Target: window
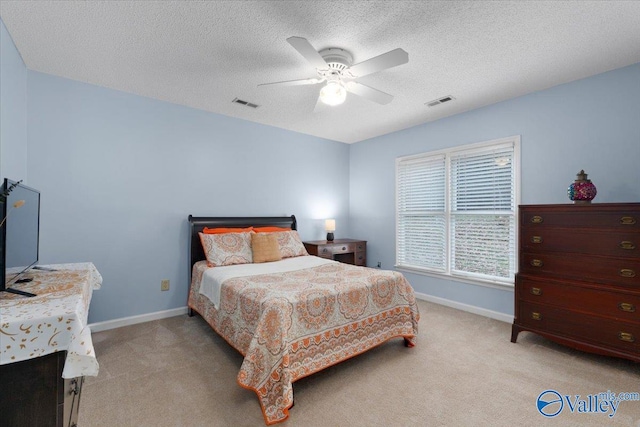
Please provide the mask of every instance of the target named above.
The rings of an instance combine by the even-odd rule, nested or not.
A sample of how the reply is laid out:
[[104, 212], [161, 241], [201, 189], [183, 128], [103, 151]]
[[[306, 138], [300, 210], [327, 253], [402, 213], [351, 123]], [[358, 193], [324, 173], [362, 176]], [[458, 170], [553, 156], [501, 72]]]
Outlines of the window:
[[516, 267], [516, 236], [517, 226], [516, 209], [519, 202], [519, 136], [440, 151], [398, 158], [396, 162], [396, 267], [500, 284], [513, 284]]

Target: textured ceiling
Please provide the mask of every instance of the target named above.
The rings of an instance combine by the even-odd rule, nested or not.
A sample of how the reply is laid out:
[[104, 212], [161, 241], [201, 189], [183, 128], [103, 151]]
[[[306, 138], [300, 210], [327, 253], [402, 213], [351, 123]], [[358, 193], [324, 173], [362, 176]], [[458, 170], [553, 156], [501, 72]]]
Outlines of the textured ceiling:
[[[640, 2], [636, 1], [308, 1], [0, 1], [0, 15], [29, 69], [346, 143], [356, 142], [617, 68], [640, 62]], [[261, 83], [316, 77], [314, 68], [285, 40], [292, 36], [304, 37], [318, 50], [334, 46], [348, 50], [357, 63], [399, 47], [409, 53], [409, 63], [364, 77], [359, 81], [395, 96], [391, 103], [383, 106], [351, 94], [343, 105], [314, 112], [320, 86], [257, 87]], [[456, 100], [430, 108], [424, 103], [449, 95]], [[232, 102], [234, 97], [260, 105], [256, 110]]]

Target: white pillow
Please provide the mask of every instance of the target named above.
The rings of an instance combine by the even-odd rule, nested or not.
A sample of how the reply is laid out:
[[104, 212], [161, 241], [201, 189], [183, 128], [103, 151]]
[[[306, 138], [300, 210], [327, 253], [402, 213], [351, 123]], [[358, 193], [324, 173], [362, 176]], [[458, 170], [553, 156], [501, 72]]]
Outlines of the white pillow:
[[237, 264], [252, 263], [251, 236], [252, 232], [213, 234], [205, 234], [200, 232], [199, 234], [203, 248], [209, 267], [223, 266]]
[[296, 230], [291, 230], [289, 231], [277, 232], [269, 233], [276, 236], [282, 258], [284, 258], [309, 255]]

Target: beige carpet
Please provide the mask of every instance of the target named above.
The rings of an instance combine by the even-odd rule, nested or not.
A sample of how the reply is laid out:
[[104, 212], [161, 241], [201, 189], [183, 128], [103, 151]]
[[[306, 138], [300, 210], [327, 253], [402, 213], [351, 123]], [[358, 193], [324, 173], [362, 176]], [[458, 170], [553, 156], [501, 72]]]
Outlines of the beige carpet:
[[[547, 419], [536, 410], [536, 400], [544, 390], [553, 389], [564, 395], [593, 395], [603, 392], [640, 392], [640, 365], [629, 361], [583, 353], [560, 346], [530, 333], [521, 333], [517, 344], [510, 343], [510, 324], [501, 322], [420, 300], [421, 319], [418, 345], [411, 349], [403, 347], [403, 339], [395, 339], [362, 355], [294, 383], [295, 406], [290, 412], [290, 418], [279, 426], [542, 426], [640, 426], [640, 401], [621, 402], [613, 419], [603, 414], [571, 413], [566, 404], [559, 416]], [[81, 398], [79, 426], [86, 427], [252, 426], [264, 426], [263, 417], [255, 394], [237, 385], [235, 378], [243, 359], [198, 316], [190, 318], [185, 315], [97, 333], [92, 336], [100, 367], [99, 377], [88, 377]]]

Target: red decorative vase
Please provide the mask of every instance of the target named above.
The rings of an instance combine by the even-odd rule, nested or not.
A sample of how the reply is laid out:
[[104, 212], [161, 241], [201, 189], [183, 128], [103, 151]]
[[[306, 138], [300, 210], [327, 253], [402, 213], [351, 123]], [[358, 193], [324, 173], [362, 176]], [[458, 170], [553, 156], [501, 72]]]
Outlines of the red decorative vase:
[[582, 169], [577, 175], [577, 179], [569, 187], [567, 191], [568, 193], [568, 197], [576, 204], [585, 204], [590, 203], [595, 197], [597, 193], [595, 185], [587, 177], [588, 175]]

